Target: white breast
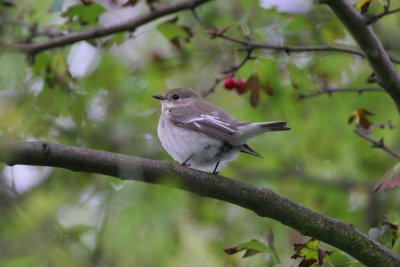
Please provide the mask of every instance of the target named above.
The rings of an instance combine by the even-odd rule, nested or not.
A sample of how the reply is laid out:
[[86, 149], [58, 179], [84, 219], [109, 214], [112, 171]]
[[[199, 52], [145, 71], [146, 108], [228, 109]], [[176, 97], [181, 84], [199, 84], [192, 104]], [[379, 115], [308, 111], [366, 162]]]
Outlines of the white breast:
[[233, 147], [228, 153], [224, 153], [220, 159], [217, 155], [221, 155], [220, 150], [224, 143], [224, 142], [220, 140], [203, 133], [177, 126], [167, 119], [169, 117], [161, 115], [158, 127], [158, 136], [163, 146], [173, 159], [181, 163], [185, 162], [190, 157], [191, 157], [188, 163], [191, 168], [197, 169], [209, 172], [213, 171], [218, 161], [221, 161], [218, 169], [222, 168], [226, 163], [235, 159], [239, 151], [238, 147]]

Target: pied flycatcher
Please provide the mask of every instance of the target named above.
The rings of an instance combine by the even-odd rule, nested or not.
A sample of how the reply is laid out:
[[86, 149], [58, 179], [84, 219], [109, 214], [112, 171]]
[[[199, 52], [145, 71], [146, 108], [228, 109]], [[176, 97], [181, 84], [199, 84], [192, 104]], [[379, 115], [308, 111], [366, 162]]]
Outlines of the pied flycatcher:
[[262, 156], [247, 145], [247, 141], [258, 135], [271, 131], [282, 131], [289, 130], [285, 121], [259, 122], [252, 123], [238, 121], [228, 113], [204, 100], [200, 95], [190, 89], [183, 89], [179, 88], [169, 90], [165, 94], [152, 96], [161, 101], [162, 106], [162, 110], [158, 126], [158, 136], [165, 150], [171, 155], [173, 159], [186, 166], [203, 171], [216, 173], [218, 167], [222, 168], [227, 163], [236, 159], [239, 152], [247, 153], [258, 157]]

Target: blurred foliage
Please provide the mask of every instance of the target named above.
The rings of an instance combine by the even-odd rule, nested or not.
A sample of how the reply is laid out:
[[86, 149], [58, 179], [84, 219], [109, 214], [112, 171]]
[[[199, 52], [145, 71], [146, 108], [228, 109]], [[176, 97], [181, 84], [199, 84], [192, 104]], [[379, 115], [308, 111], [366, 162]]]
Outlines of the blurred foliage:
[[[178, 190], [135, 182], [123, 182], [104, 176], [53, 169], [35, 186], [23, 191], [17, 186], [33, 178], [34, 172], [18, 172], [12, 167], [1, 166], [0, 214], [0, 266], [249, 266], [289, 266], [301, 261], [289, 258], [294, 254], [293, 243], [305, 242], [309, 239], [271, 219], [260, 218], [249, 211], [233, 205], [210, 199], [203, 199]], [[354, 134], [355, 125], [348, 125], [348, 119], [356, 109], [364, 109], [375, 113], [368, 118], [372, 123], [391, 121], [395, 129], [373, 129], [370, 134], [379, 140], [382, 136], [388, 146], [400, 152], [399, 114], [388, 95], [378, 92], [332, 94], [299, 100], [299, 94], [312, 93], [323, 87], [371, 87], [365, 82], [372, 71], [366, 61], [356, 56], [332, 52], [310, 53], [288, 53], [255, 49], [253, 56], [236, 74], [235, 78], [245, 81], [254, 76], [265, 92], [239, 94], [233, 90], [225, 90], [221, 83], [207, 99], [244, 121], [286, 120], [292, 128], [291, 132], [267, 134], [252, 141], [250, 145], [263, 155], [264, 159], [241, 155], [221, 175], [240, 179], [258, 186], [271, 188], [280, 194], [321, 213], [351, 223], [399, 253], [400, 242], [398, 230], [400, 197], [397, 190], [372, 192], [372, 188], [398, 161]], [[176, 20], [143, 27], [133, 34], [122, 33], [89, 42], [98, 53], [91, 60], [86, 53], [72, 60], [72, 50], [76, 45], [44, 51], [30, 60], [20, 54], [0, 53], [0, 134], [3, 139], [18, 140], [48, 140], [64, 144], [88, 147], [154, 159], [170, 159], [158, 141], [156, 131], [160, 106], [151, 96], [172, 87], [190, 87], [200, 92], [206, 91], [220, 73], [241, 61], [245, 55], [242, 46], [217, 38], [211, 40], [205, 32], [205, 26], [198, 23], [190, 12], [181, 12]], [[221, 29], [230, 25], [225, 34], [243, 39], [248, 36], [255, 40], [276, 44], [304, 45], [341, 43], [354, 44], [343, 26], [325, 6], [315, 4], [307, 14], [291, 14], [260, 8], [258, 1], [213, 1], [198, 9], [198, 15], [206, 23]], [[44, 41], [62, 32], [83, 30], [99, 23], [120, 22], [126, 14], [136, 14], [147, 8], [144, 2], [123, 7], [110, 0], [88, 5], [67, 5], [70, 1], [50, 0], [24, 1], [1, 6], [1, 39], [9, 41]], [[266, 234], [271, 228], [275, 236], [274, 246], [281, 263], [277, 265], [267, 245], [260, 250], [265, 253], [242, 259], [240, 254], [226, 255], [223, 248]], [[392, 56], [400, 56], [400, 36], [391, 34], [399, 28], [400, 16], [393, 13], [372, 26]], [[340, 262], [340, 266], [361, 266], [355, 260], [325, 244], [319, 245], [334, 252], [327, 257], [328, 262]], [[382, 5], [372, 1], [368, 12], [374, 14], [382, 12]], [[91, 61], [82, 75], [73, 75], [72, 71]]]

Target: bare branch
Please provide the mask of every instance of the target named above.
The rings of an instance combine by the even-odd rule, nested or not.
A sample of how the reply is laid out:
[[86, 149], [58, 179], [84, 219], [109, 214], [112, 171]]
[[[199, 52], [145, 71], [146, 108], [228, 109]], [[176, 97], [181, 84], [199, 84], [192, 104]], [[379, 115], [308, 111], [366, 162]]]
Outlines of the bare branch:
[[327, 217], [310, 210], [290, 200], [279, 195], [267, 188], [261, 188], [236, 180], [187, 168], [179, 165], [174, 165], [168, 162], [146, 159], [80, 147], [67, 146], [45, 142], [3, 142], [0, 146], [0, 161], [4, 162], [9, 165], [21, 164], [57, 167], [82, 172], [90, 172], [112, 176], [125, 180], [135, 180], [148, 183], [165, 185], [194, 193], [200, 196], [218, 199], [252, 210], [261, 217], [269, 217], [297, 230], [304, 235], [316, 238], [346, 252], [367, 266], [400, 266], [400, 256], [358, 230], [352, 225], [339, 220]]
[[221, 71], [222, 75], [221, 76], [214, 79], [214, 83], [206, 90], [202, 93], [202, 96], [205, 97], [212, 93], [221, 81], [230, 76], [234, 76], [236, 73], [238, 71], [245, 65], [247, 61], [254, 59], [254, 57], [252, 57], [253, 48], [247, 48], [249, 49], [245, 49], [246, 53], [245, 57], [243, 58], [241, 62], [236, 65], [232, 66], [227, 70]]
[[[288, 53], [295, 52], [339, 52], [351, 54], [363, 57], [365, 57], [362, 51], [355, 48], [341, 46], [329, 45], [281, 45], [271, 44], [253, 41], [248, 39], [246, 40], [240, 39], [233, 37], [224, 34], [229, 27], [226, 27], [222, 30], [218, 31], [218, 29], [213, 25], [208, 24], [201, 20], [197, 13], [193, 9], [192, 13], [195, 19], [209, 31], [211, 38], [220, 38], [236, 43], [243, 45], [246, 47], [256, 49], [264, 49], [280, 51]], [[395, 63], [400, 63], [400, 59], [394, 59]]]
[[[255, 49], [262, 49], [279, 51], [288, 53], [311, 52], [337, 52], [350, 54], [359, 56], [365, 58], [365, 54], [362, 51], [355, 48], [335, 45], [279, 45], [253, 41], [249, 40], [244, 40], [226, 35], [222, 34], [217, 36], [215, 36], [235, 43], [244, 45], [248, 47], [252, 47]], [[390, 59], [395, 63], [400, 63], [400, 59], [392, 58]]]
[[121, 32], [128, 31], [132, 32], [138, 27], [161, 17], [181, 11], [195, 8], [200, 5], [210, 1], [211, 0], [187, 0], [181, 2], [163, 5], [154, 10], [140, 15], [128, 21], [107, 27], [100, 27], [91, 29], [84, 31], [71, 33], [61, 36], [56, 37], [46, 41], [30, 43], [18, 43], [10, 44], [0, 40], [0, 48], [6, 49], [10, 51], [19, 51], [32, 56], [42, 51], [75, 43], [84, 40], [89, 40], [110, 35]]
[[393, 14], [399, 12], [400, 12], [400, 8], [398, 8], [391, 10], [385, 9], [382, 13], [368, 18], [366, 23], [369, 25], [376, 22], [380, 19], [388, 15]]
[[373, 31], [371, 27], [368, 27], [363, 16], [357, 12], [348, 0], [321, 0], [320, 2], [327, 4], [333, 11], [346, 27], [360, 47], [369, 62], [375, 73], [378, 81], [378, 84], [389, 93], [400, 112], [400, 78], [389, 57], [379, 40]]
[[327, 94], [330, 96], [335, 93], [346, 93], [355, 92], [361, 95], [362, 93], [367, 92], [384, 92], [386, 91], [381, 88], [366, 88], [360, 87], [362, 88], [324, 88], [312, 93], [308, 93], [308, 94], [303, 93], [299, 95], [299, 99], [301, 100], [318, 96], [322, 95]]
[[[231, 66], [228, 70], [221, 71], [222, 75], [214, 79], [213, 84], [206, 90], [202, 94], [203, 97], [206, 97], [213, 92], [220, 82], [226, 78], [230, 76], [234, 76], [248, 61], [256, 58], [252, 56], [253, 50], [254, 52], [254, 47], [250, 46], [245, 46], [242, 50], [246, 51], [245, 57], [236, 65]], [[224, 27], [219, 30], [213, 25], [207, 23], [202, 20], [197, 13], [195, 9], [192, 9], [192, 14], [194, 18], [197, 22], [205, 27], [210, 35], [211, 39], [213, 39], [219, 36], [224, 34], [229, 28], [229, 26]]]
[[370, 136], [368, 131], [367, 131], [361, 127], [357, 127], [357, 128], [355, 131], [356, 134], [371, 143], [373, 148], [379, 148], [386, 152], [398, 160], [400, 160], [400, 153], [390, 148], [384, 144], [383, 138], [382, 138], [379, 140], [375, 139], [374, 137]]

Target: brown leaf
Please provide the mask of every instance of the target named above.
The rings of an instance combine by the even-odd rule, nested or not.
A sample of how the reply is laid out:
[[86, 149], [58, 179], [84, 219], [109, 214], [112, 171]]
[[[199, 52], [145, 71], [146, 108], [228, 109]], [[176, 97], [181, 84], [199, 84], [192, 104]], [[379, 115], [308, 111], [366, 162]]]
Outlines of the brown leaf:
[[253, 107], [257, 107], [259, 104], [260, 96], [259, 92], [259, 88], [255, 88], [257, 89], [253, 89], [251, 92], [250, 98], [250, 102]]
[[261, 87], [261, 88], [264, 92], [270, 96], [273, 96], [273, 92], [272, 88], [268, 82], [265, 82]]
[[258, 91], [259, 85], [259, 78], [257, 74], [252, 74], [247, 80], [245, 84], [245, 85], [244, 89], [242, 93], [249, 92], [247, 91], [252, 91], [257, 89]]
[[319, 248], [319, 240], [313, 239], [313, 238], [308, 241], [304, 243], [298, 243], [294, 244], [294, 248], [296, 252], [291, 258], [297, 259], [298, 258], [302, 258], [302, 260], [300, 264], [299, 263], [299, 267], [308, 267], [314, 264], [314, 263], [318, 263], [319, 265], [323, 265], [325, 256], [326, 256], [332, 253], [332, 251], [324, 250], [326, 249]]
[[351, 124], [354, 120], [356, 117], [353, 113], [348, 119], [348, 124]]
[[392, 168], [384, 174], [383, 178], [376, 184], [373, 190], [374, 192], [378, 190], [382, 187], [385, 191], [387, 190], [394, 189], [398, 187], [400, 187], [400, 163], [398, 163]]
[[170, 40], [171, 44], [178, 50], [181, 50], [182, 46], [181, 48], [181, 43], [179, 38], [174, 38]]
[[296, 90], [299, 88], [299, 84], [292, 81], [291, 83], [292, 87]]
[[181, 27], [187, 34], [187, 38], [186, 36], [183, 40], [187, 42], [191, 41], [190, 40], [194, 35], [192, 31], [189, 27], [185, 26], [181, 26]]
[[269, 229], [267, 236], [267, 242], [270, 248], [273, 249], [274, 249], [274, 235], [272, 229]]
[[265, 253], [270, 251], [270, 250], [267, 245], [260, 241], [253, 239], [247, 242], [244, 242], [240, 244], [229, 247], [223, 250], [229, 255], [231, 255], [239, 252], [245, 250], [245, 255], [244, 253], [243, 258], [252, 256], [259, 253]]
[[357, 127], [360, 127], [366, 130], [367, 130], [371, 127], [372, 123], [367, 119], [367, 116], [374, 115], [374, 113], [362, 108], [358, 108], [348, 119], [348, 123], [350, 124], [354, 122]]
[[224, 249], [224, 252], [229, 255], [235, 254], [236, 253], [244, 249], [239, 246], [241, 245], [235, 245]]

